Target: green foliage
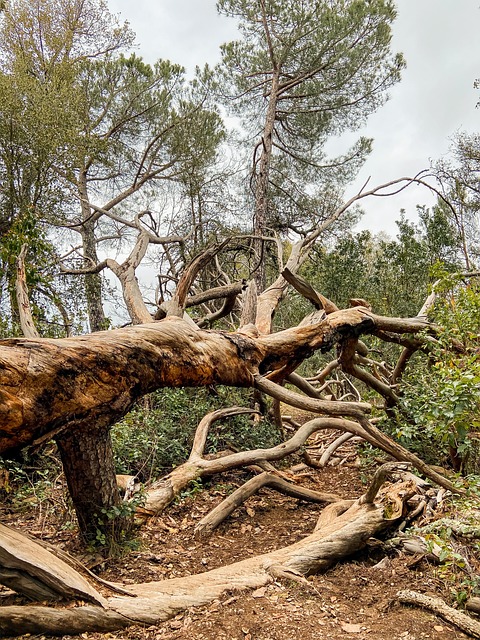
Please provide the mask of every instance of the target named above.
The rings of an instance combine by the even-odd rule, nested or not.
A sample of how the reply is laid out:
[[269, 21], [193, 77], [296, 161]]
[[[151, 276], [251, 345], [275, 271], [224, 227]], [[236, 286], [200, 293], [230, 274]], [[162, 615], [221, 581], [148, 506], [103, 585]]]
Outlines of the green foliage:
[[449, 459], [455, 470], [479, 473], [480, 431], [480, 363], [479, 353], [480, 345], [480, 291], [475, 284], [465, 286], [454, 277], [448, 277], [438, 288], [441, 292], [431, 316], [442, 328], [437, 340], [432, 342], [429, 355], [431, 365], [425, 369], [424, 358], [418, 360], [410, 372], [402, 381], [402, 395], [395, 422], [390, 424], [396, 435], [410, 447], [420, 449], [427, 459], [433, 462]]
[[120, 557], [132, 551], [140, 549], [140, 540], [134, 536], [133, 517], [137, 508], [143, 506], [145, 502], [145, 496], [142, 492], [138, 492], [128, 501], [124, 501], [108, 509], [102, 508], [96, 518], [97, 525], [94, 539], [89, 542], [89, 548], [92, 550], [105, 552], [109, 557]]
[[332, 214], [342, 189], [359, 169], [371, 149], [371, 139], [361, 138], [339, 158], [327, 158], [325, 145], [329, 137], [360, 129], [370, 114], [385, 102], [388, 89], [398, 81], [404, 64], [402, 56], [390, 53], [391, 25], [396, 15], [393, 2], [382, 0], [336, 0], [332, 1], [272, 0], [218, 0], [219, 12], [238, 19], [241, 39], [223, 45], [220, 70], [227, 107], [242, 119], [249, 147], [255, 139], [252, 179], [255, 186], [261, 185], [262, 195], [256, 193], [256, 205], [268, 198], [267, 227], [280, 230], [307, 231]]
[[381, 235], [375, 237], [368, 231], [362, 231], [356, 234], [346, 234], [337, 241], [334, 249], [319, 248], [314, 250], [310, 261], [304, 268], [305, 277], [322, 293], [342, 308], [346, 307], [350, 298], [364, 298], [371, 304], [375, 312], [382, 315], [405, 316], [416, 316], [428, 294], [428, 288], [439, 276], [440, 269], [444, 273], [457, 270], [460, 266], [458, 258], [458, 239], [441, 208], [435, 206], [432, 210], [418, 208], [420, 221], [417, 225], [407, 220], [403, 211], [397, 223], [398, 231], [396, 239], [392, 240]]
[[[143, 479], [162, 476], [169, 470], [185, 461], [188, 457], [196, 428], [206, 413], [226, 406], [239, 405], [247, 405], [249, 392], [224, 387], [220, 387], [213, 392], [207, 389], [163, 389], [152, 394], [144, 403], [140, 404], [119, 422], [115, 426], [112, 431], [116, 468], [118, 473], [138, 475]], [[241, 450], [275, 445], [279, 440], [279, 431], [266, 419], [252, 429], [248, 416], [237, 416], [212, 424], [207, 441], [206, 454], [233, 446]]]

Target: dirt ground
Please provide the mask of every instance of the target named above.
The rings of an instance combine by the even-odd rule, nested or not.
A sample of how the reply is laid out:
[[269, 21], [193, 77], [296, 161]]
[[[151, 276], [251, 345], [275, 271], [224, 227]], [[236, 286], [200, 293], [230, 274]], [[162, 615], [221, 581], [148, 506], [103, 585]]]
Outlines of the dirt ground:
[[[190, 610], [163, 624], [146, 628], [134, 627], [119, 632], [106, 634], [84, 633], [80, 638], [95, 640], [117, 639], [144, 640], [217, 640], [304, 640], [352, 638], [375, 640], [450, 640], [468, 637], [431, 613], [401, 605], [396, 600], [396, 593], [402, 589], [413, 589], [451, 601], [449, 584], [439, 575], [438, 568], [415, 556], [402, 556], [395, 552], [386, 553], [381, 543], [373, 541], [367, 550], [335, 566], [325, 574], [309, 578], [309, 586], [283, 580], [249, 593], [230, 593], [206, 607]], [[174, 505], [161, 517], [153, 519], [139, 530], [140, 547], [122, 559], [99, 563], [94, 570], [104, 579], [127, 584], [187, 575], [204, 571], [293, 543], [312, 531], [322, 507], [281, 496], [268, 489], [252, 498], [203, 543], [193, 537], [193, 525], [247, 476], [243, 471], [208, 482], [207, 491], [197, 489]], [[2, 520], [78, 555], [76, 532], [58, 525], [52, 514], [40, 513], [35, 506], [20, 518], [13, 512], [1, 514]], [[306, 486], [337, 493], [346, 498], [358, 497], [364, 490], [355, 456], [345, 464], [312, 472], [305, 480]], [[40, 640], [47, 636], [34, 636]]]

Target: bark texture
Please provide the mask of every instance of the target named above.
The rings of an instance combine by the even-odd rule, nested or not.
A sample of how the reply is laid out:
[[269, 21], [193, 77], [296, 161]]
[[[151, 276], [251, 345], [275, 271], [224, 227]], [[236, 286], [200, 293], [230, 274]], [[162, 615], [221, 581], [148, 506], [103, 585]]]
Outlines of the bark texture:
[[412, 483], [401, 483], [391, 487], [382, 498], [389, 504], [393, 502], [398, 507], [393, 510], [361, 499], [354, 501], [342, 501], [326, 507], [320, 518], [315, 531], [304, 539], [287, 547], [197, 575], [129, 586], [129, 590], [134, 597], [122, 595], [107, 598], [107, 608], [89, 605], [63, 609], [40, 606], [28, 607], [12, 606], [0, 608], [0, 636], [7, 636], [22, 633], [76, 634], [88, 631], [111, 631], [121, 629], [132, 624], [156, 624], [166, 620], [191, 607], [204, 605], [232, 590], [244, 590], [264, 586], [279, 576], [304, 576], [326, 569], [334, 563], [356, 552], [365, 546], [367, 540], [394, 523], [401, 516], [402, 506], [412, 495]]
[[[112, 424], [127, 412], [138, 397], [162, 387], [197, 386], [220, 384], [242, 387], [254, 387], [254, 375], [272, 372], [287, 374], [317, 349], [328, 350], [343, 335], [375, 331], [376, 321], [362, 310], [354, 309], [332, 314], [320, 323], [255, 338], [247, 334], [197, 330], [181, 319], [169, 318], [164, 321], [71, 338], [57, 339], [8, 339], [0, 341], [0, 454], [33, 443], [39, 443], [61, 433], [66, 428], [73, 430], [84, 427], [86, 422], [99, 428]], [[344, 410], [348, 412], [348, 403], [343, 403]]]
[[132, 526], [126, 517], [113, 517], [111, 509], [121, 504], [120, 494], [117, 489], [110, 432], [109, 427], [97, 428], [90, 427], [71, 431], [64, 431], [56, 438], [70, 495], [74, 505], [80, 531], [86, 542], [92, 541], [98, 544], [105, 540], [110, 546], [125, 539]]

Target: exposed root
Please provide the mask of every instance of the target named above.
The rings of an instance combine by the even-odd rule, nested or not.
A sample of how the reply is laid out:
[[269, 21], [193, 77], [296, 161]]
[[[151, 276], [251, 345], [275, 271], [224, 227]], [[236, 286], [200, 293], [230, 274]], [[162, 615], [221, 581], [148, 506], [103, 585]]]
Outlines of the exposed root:
[[308, 501], [319, 502], [336, 502], [341, 498], [334, 494], [314, 491], [301, 487], [295, 485], [288, 481], [270, 473], [264, 472], [248, 481], [224, 500], [206, 516], [199, 521], [195, 528], [195, 536], [199, 538], [207, 537], [222, 522], [239, 506], [263, 487], [269, 487], [292, 497]]
[[[106, 601], [106, 607], [88, 605], [64, 608], [54, 608], [43, 606], [8, 606], [0, 608], [0, 635], [7, 636], [29, 633], [40, 634], [73, 635], [89, 631], [111, 631], [121, 629], [132, 624], [158, 624], [191, 607], [204, 605], [222, 596], [226, 591], [253, 589], [268, 585], [276, 576], [303, 581], [303, 577], [326, 569], [336, 562], [362, 549], [370, 538], [392, 525], [395, 521], [382, 502], [373, 504], [361, 499], [356, 501], [342, 501], [325, 508], [329, 515], [320, 519], [314, 532], [302, 540], [287, 547], [200, 574], [157, 582], [129, 585], [129, 591], [135, 594], [136, 598], [120, 595], [109, 597]], [[407, 498], [407, 492], [404, 483], [389, 488], [381, 500], [388, 502], [394, 496]], [[35, 544], [29, 540], [32, 555], [36, 552]]]
[[397, 597], [401, 603], [417, 606], [427, 609], [437, 614], [447, 621], [453, 624], [468, 635], [474, 638], [480, 638], [480, 623], [469, 616], [447, 605], [444, 601], [439, 598], [434, 598], [414, 591], [406, 590], [397, 593]]

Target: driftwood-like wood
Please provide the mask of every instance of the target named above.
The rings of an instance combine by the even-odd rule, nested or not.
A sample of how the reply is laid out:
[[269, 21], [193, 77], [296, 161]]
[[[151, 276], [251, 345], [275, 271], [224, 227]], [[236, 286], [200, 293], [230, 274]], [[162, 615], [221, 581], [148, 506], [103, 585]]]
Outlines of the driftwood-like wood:
[[465, 606], [468, 611], [471, 611], [477, 614], [480, 614], [480, 597], [471, 597], [466, 601]]
[[[287, 547], [197, 575], [129, 586], [129, 591], [138, 597], [114, 596], [107, 599], [107, 608], [89, 605], [65, 609], [40, 606], [6, 606], [0, 608], [0, 635], [4, 637], [22, 633], [67, 635], [78, 634], [87, 631], [111, 631], [121, 629], [132, 624], [158, 624], [192, 607], [204, 605], [232, 590], [240, 591], [261, 587], [271, 582], [279, 575], [291, 575], [304, 576], [324, 570], [336, 562], [363, 548], [368, 540], [396, 522], [384, 510], [382, 504], [343, 501], [330, 505], [328, 517], [321, 518], [314, 532], [302, 540]], [[391, 491], [398, 496], [410, 496], [404, 485], [393, 485]]]
[[474, 638], [480, 638], [480, 622], [461, 612], [449, 606], [442, 599], [431, 597], [414, 591], [407, 590], [396, 593], [398, 600], [402, 603], [424, 608], [440, 616], [447, 621], [453, 624], [468, 635]]
[[[362, 412], [362, 408], [365, 407], [364, 403], [346, 403], [314, 399], [306, 397], [288, 390], [263, 377], [255, 376], [255, 386], [265, 393], [286, 403], [301, 409], [317, 412], [327, 413], [331, 409], [334, 413], [344, 404], [349, 406], [343, 414], [357, 418], [358, 423], [351, 420], [344, 420], [344, 425], [340, 429], [351, 432], [391, 455], [397, 460], [409, 462], [417, 469], [434, 482], [455, 493], [462, 493], [463, 491], [457, 487], [449, 480], [440, 474], [415, 455], [387, 436], [367, 419]], [[338, 428], [334, 426], [330, 428]]]
[[[243, 413], [252, 413], [249, 409], [233, 407], [229, 409], [218, 410], [209, 414], [203, 418], [197, 430], [189, 459], [184, 463], [175, 468], [171, 473], [150, 485], [146, 492], [146, 500], [143, 506], [139, 508], [136, 515], [146, 517], [156, 515], [162, 512], [174, 498], [194, 480], [238, 468], [280, 460], [297, 451], [315, 431], [333, 428], [352, 429], [362, 433], [361, 427], [352, 421], [330, 418], [317, 418], [306, 423], [288, 440], [274, 447], [267, 449], [261, 449], [237, 452], [211, 459], [206, 459], [202, 457], [209, 426], [216, 420], [232, 415]], [[329, 502], [328, 496], [324, 501]]]
[[16, 261], [16, 297], [19, 315], [20, 324], [23, 335], [27, 338], [38, 338], [39, 334], [36, 328], [33, 318], [28, 293], [28, 288], [26, 280], [25, 259], [28, 247], [24, 244], [21, 249]]
[[35, 601], [52, 600], [58, 600], [62, 598], [81, 599], [106, 607], [106, 600], [90, 585], [88, 581], [63, 560], [53, 555], [42, 546], [38, 545], [31, 539], [0, 523], [0, 583]]
[[[127, 412], [138, 397], [162, 387], [198, 386], [221, 384], [242, 387], [253, 387], [255, 374], [292, 369], [316, 350], [330, 348], [341, 334], [375, 331], [375, 320], [357, 308], [332, 314], [318, 324], [254, 338], [245, 334], [198, 330], [179, 318], [65, 339], [8, 339], [0, 341], [0, 454], [55, 435], [65, 428], [72, 430], [97, 424], [99, 428], [112, 424]], [[346, 412], [349, 403], [342, 403]]]
[[246, 482], [218, 505], [214, 509], [198, 522], [195, 528], [195, 536], [199, 538], [205, 538], [237, 508], [262, 488], [267, 487], [278, 491], [288, 496], [307, 501], [317, 502], [327, 502], [327, 503], [340, 501], [340, 497], [335, 494], [311, 490], [294, 484], [273, 474], [268, 472], [264, 472]]

